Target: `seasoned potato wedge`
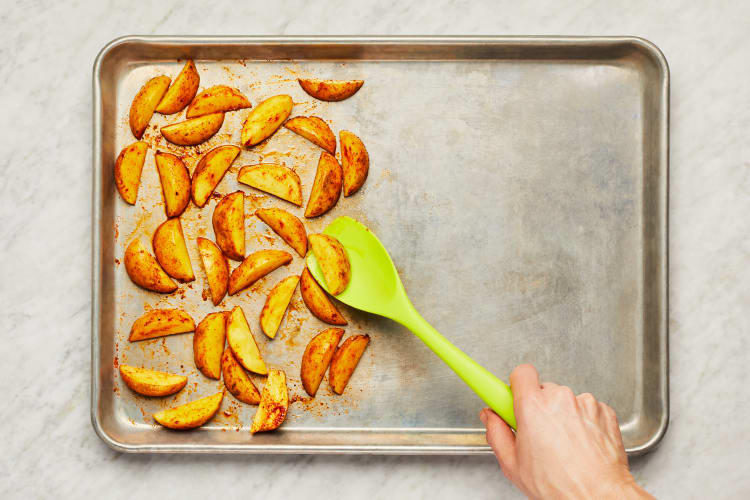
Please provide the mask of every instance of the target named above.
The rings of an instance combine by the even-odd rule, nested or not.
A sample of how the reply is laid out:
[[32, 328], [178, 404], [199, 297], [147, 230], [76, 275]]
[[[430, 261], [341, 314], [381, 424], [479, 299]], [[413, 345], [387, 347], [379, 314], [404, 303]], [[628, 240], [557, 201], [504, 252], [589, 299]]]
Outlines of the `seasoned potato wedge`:
[[197, 368], [207, 377], [218, 380], [221, 376], [221, 357], [224, 350], [226, 327], [226, 316], [229, 314], [225, 312], [214, 312], [207, 315], [196, 327], [193, 339], [194, 360]]
[[204, 424], [214, 416], [219, 409], [224, 395], [223, 391], [213, 395], [199, 399], [183, 405], [155, 413], [153, 417], [155, 421], [165, 427], [177, 430], [184, 430], [199, 427]]
[[300, 79], [298, 81], [303, 90], [311, 96], [317, 99], [325, 101], [340, 101], [348, 98], [355, 94], [362, 86], [364, 80], [332, 80], [310, 79]]
[[240, 152], [240, 148], [233, 145], [225, 145], [214, 148], [201, 157], [192, 175], [191, 193], [194, 203], [199, 207], [203, 207], [237, 156]]
[[239, 182], [261, 190], [268, 193], [290, 202], [298, 206], [302, 206], [302, 197], [301, 182], [297, 173], [290, 169], [284, 166], [275, 164], [260, 164], [242, 167], [238, 175]]
[[349, 196], [356, 192], [364, 183], [367, 177], [369, 169], [369, 155], [361, 139], [349, 131], [340, 131], [339, 135], [341, 144], [341, 150], [343, 174], [343, 188], [344, 196]]
[[334, 354], [341, 338], [344, 334], [344, 330], [339, 328], [329, 328], [316, 335], [308, 344], [302, 357], [300, 374], [303, 387], [308, 394], [314, 397], [316, 393]]
[[191, 316], [181, 309], [154, 309], [147, 312], [135, 321], [130, 329], [129, 341], [138, 341], [177, 334], [188, 333], [195, 330], [195, 324]]
[[174, 278], [184, 282], [193, 281], [195, 278], [190, 259], [185, 242], [182, 226], [179, 217], [168, 219], [157, 228], [154, 234], [152, 242], [155, 256], [158, 262], [167, 274]]
[[155, 258], [151, 255], [143, 244], [139, 239], [135, 239], [127, 246], [124, 256], [124, 265], [127, 273], [134, 283], [146, 289], [163, 293], [169, 293], [173, 292], [177, 289], [177, 285], [160, 266]]
[[250, 112], [243, 125], [241, 133], [241, 142], [243, 146], [248, 147], [254, 146], [272, 135], [282, 124], [288, 117], [291, 112], [293, 106], [293, 102], [291, 97], [287, 95], [278, 95], [269, 98], [260, 103]]
[[165, 126], [160, 129], [162, 134], [166, 140], [176, 145], [189, 146], [200, 144], [206, 141], [219, 131], [223, 123], [224, 117], [224, 113], [212, 113]]
[[307, 268], [305, 268], [300, 278], [300, 289], [303, 300], [310, 311], [317, 318], [326, 323], [340, 326], [347, 325], [347, 322], [338, 310], [326, 293], [313, 277]]
[[329, 292], [334, 296], [339, 294], [345, 290], [351, 278], [351, 272], [350, 263], [345, 249], [337, 239], [331, 236], [324, 234], [311, 234], [309, 237], [310, 246], [321, 268]]
[[236, 305], [228, 317], [226, 324], [226, 334], [227, 342], [237, 360], [245, 369], [264, 376], [268, 371], [241, 307]]
[[126, 385], [136, 393], [148, 396], [166, 396], [174, 394], [180, 391], [187, 384], [187, 377], [179, 375], [132, 366], [126, 365], [120, 365], [119, 370], [122, 378]]
[[226, 258], [216, 244], [209, 240], [198, 236], [197, 243], [202, 262], [206, 273], [209, 290], [213, 304], [218, 305], [222, 300], [226, 294], [229, 278], [229, 266]]
[[288, 391], [285, 372], [278, 369], [270, 369], [267, 379], [262, 391], [259, 407], [253, 419], [251, 430], [252, 435], [259, 432], [276, 430], [285, 420], [289, 404]]
[[130, 128], [133, 134], [137, 139], [141, 139], [156, 108], [168, 89], [171, 81], [169, 77], [161, 75], [151, 79], [143, 85], [132, 101], [129, 113], [129, 122]]
[[235, 192], [224, 196], [216, 206], [213, 213], [212, 222], [217, 244], [227, 257], [233, 260], [240, 260], [244, 259], [245, 247], [244, 208], [244, 194], [240, 191]]
[[289, 264], [292, 260], [292, 255], [285, 251], [267, 249], [254, 252], [244, 259], [240, 265], [232, 271], [229, 280], [229, 284], [228, 291], [229, 295], [233, 295], [251, 285], [256, 281], [281, 266]]
[[224, 352], [221, 358], [221, 367], [225, 385], [232, 395], [239, 400], [245, 403], [255, 405], [260, 402], [260, 393], [255, 385], [239, 363], [232, 352], [231, 348], [227, 347]]
[[142, 169], [145, 162], [146, 154], [148, 150], [148, 144], [142, 141], [138, 141], [126, 147], [121, 151], [116, 160], [114, 170], [114, 176], [117, 189], [125, 202], [134, 205], [137, 199]]
[[155, 155], [156, 164], [161, 184], [165, 207], [167, 217], [176, 217], [182, 214], [189, 203], [190, 197], [190, 176], [187, 168], [180, 158], [173, 154], [160, 151], [157, 151]]
[[305, 138], [315, 144], [321, 147], [333, 155], [336, 149], [336, 138], [327, 123], [320, 118], [315, 116], [306, 117], [300, 116], [289, 120], [283, 125], [288, 129]]
[[188, 108], [186, 114], [186, 118], [193, 118], [212, 113], [233, 111], [252, 107], [250, 101], [238, 90], [234, 88], [222, 85], [217, 85], [204, 90], [197, 95]]
[[307, 252], [307, 237], [305, 228], [302, 222], [297, 217], [283, 209], [277, 208], [269, 208], [265, 209], [259, 209], [254, 213], [301, 256], [304, 257]]
[[342, 345], [337, 349], [330, 364], [329, 377], [329, 382], [334, 392], [338, 394], [342, 394], [349, 380], [366, 348], [370, 339], [369, 335], [353, 335], [346, 339]]
[[310, 218], [320, 216], [332, 208], [337, 202], [340, 196], [342, 187], [343, 173], [342, 168], [334, 156], [324, 151], [320, 156], [315, 177], [310, 196], [305, 212], [305, 217]]
[[199, 86], [200, 78], [194, 63], [192, 59], [189, 59], [166, 92], [156, 108], [156, 112], [167, 115], [176, 113], [182, 110], [192, 101], [195, 96]]
[[269, 293], [266, 301], [260, 315], [261, 330], [270, 338], [274, 338], [281, 323], [282, 319], [296, 288], [299, 281], [299, 276], [290, 276], [277, 283]]

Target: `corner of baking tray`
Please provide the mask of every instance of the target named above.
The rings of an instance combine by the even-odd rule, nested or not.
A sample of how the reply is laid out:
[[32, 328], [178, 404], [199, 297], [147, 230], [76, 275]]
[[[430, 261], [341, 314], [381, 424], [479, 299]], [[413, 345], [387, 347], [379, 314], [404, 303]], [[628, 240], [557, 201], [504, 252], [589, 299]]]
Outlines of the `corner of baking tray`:
[[633, 45], [658, 68], [664, 80], [663, 83], [668, 86], [670, 77], [670, 71], [668, 62], [662, 50], [653, 42], [645, 38], [637, 36], [629, 36], [625, 38]]

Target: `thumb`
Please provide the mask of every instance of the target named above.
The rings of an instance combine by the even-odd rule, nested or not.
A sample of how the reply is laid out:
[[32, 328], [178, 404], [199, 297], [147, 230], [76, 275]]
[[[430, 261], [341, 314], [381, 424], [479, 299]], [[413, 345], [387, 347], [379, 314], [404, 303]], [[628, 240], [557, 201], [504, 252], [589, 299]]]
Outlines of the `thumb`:
[[505, 475], [509, 478], [515, 477], [516, 465], [515, 435], [509, 426], [493, 411], [486, 407], [480, 414], [480, 418], [486, 427], [486, 438], [488, 443], [491, 447]]

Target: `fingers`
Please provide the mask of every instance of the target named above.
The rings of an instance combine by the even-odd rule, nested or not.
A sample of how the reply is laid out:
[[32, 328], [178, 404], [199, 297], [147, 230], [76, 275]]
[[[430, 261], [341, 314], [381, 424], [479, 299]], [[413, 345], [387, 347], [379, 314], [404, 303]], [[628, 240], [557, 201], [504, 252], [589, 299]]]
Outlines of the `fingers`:
[[614, 443], [618, 450], [618, 461], [627, 468], [628, 461], [619, 425], [615, 411], [610, 407], [604, 403], [598, 403], [600, 420], [603, 421], [603, 425], [607, 433]]
[[587, 416], [592, 422], [598, 422], [600, 408], [599, 404], [592, 394], [588, 393], [582, 393], [576, 397], [577, 402], [579, 407], [586, 417]]
[[534, 393], [540, 390], [539, 376], [537, 371], [532, 364], [523, 364], [516, 367], [513, 371], [510, 376], [511, 389], [513, 393], [514, 401], [514, 406], [521, 398]]
[[480, 418], [486, 427], [486, 438], [488, 443], [492, 448], [505, 475], [510, 479], [516, 476], [516, 470], [515, 435], [507, 424], [494, 412], [487, 408], [480, 412]]

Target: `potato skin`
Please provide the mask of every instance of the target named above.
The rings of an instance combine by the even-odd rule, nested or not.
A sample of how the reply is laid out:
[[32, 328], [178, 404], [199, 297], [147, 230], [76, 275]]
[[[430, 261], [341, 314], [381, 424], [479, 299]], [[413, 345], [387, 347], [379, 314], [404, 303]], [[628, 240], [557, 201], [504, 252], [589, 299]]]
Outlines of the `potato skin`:
[[260, 401], [261, 397], [260, 393], [255, 385], [239, 363], [232, 352], [231, 348], [227, 347], [221, 357], [221, 366], [224, 382], [226, 387], [235, 398], [242, 402], [253, 405], [257, 405]]
[[355, 94], [364, 84], [364, 80], [334, 80], [308, 79], [303, 79], [299, 78], [298, 81], [303, 90], [311, 96], [317, 99], [331, 102], [340, 101], [348, 98]]
[[261, 396], [261, 400], [251, 426], [251, 433], [276, 430], [282, 423], [285, 419], [289, 405], [288, 390], [284, 371], [277, 369], [270, 369]]
[[304, 389], [310, 396], [314, 397], [318, 389], [341, 338], [344, 334], [344, 330], [340, 328], [329, 328], [314, 336], [306, 347], [302, 358], [300, 374], [302, 384]]
[[325, 213], [333, 207], [337, 202], [340, 196], [343, 182], [343, 170], [336, 158], [327, 152], [323, 151], [320, 156], [314, 181], [309, 200], [305, 212], [305, 217], [310, 218], [319, 216]]
[[221, 357], [224, 350], [226, 328], [226, 320], [227, 312], [218, 312], [210, 313], [196, 326], [193, 340], [194, 360], [197, 368], [207, 377], [218, 380], [221, 376]]
[[343, 191], [345, 198], [351, 195], [361, 188], [367, 177], [369, 169], [369, 155], [361, 139], [354, 134], [348, 131], [342, 130], [339, 134], [341, 144], [341, 148], [343, 175]]
[[187, 382], [187, 377], [164, 372], [126, 365], [119, 365], [119, 369], [121, 377], [127, 386], [136, 393], [147, 396], [158, 397], [172, 395], [184, 388]]
[[195, 324], [191, 316], [181, 309], [154, 309], [147, 312], [136, 320], [133, 324], [130, 331], [129, 342], [144, 340], [176, 334], [188, 333], [195, 330]]
[[212, 220], [217, 245], [228, 258], [234, 260], [243, 260], [245, 251], [244, 205], [244, 195], [240, 190], [225, 196], [219, 202], [214, 209]]
[[272, 229], [277, 234], [301, 256], [306, 257], [308, 242], [305, 228], [302, 222], [296, 216], [285, 210], [278, 208], [257, 209], [255, 215]]
[[194, 98], [186, 112], [186, 118], [192, 118], [218, 112], [228, 112], [252, 107], [250, 101], [238, 90], [234, 88], [222, 85], [217, 85], [204, 90]]
[[118, 191], [125, 202], [131, 205], [136, 203], [142, 169], [145, 162], [146, 155], [148, 150], [148, 144], [142, 141], [138, 141], [124, 148], [120, 153], [115, 161], [114, 174], [115, 181]]
[[253, 253], [246, 257], [238, 267], [233, 270], [230, 276], [228, 289], [229, 295], [233, 295], [250, 286], [259, 279], [281, 266], [289, 264], [292, 260], [292, 255], [285, 251], [268, 249], [264, 249]]
[[243, 166], [238, 173], [238, 182], [245, 184], [273, 195], [290, 202], [298, 206], [302, 206], [302, 195], [301, 182], [297, 173], [286, 167], [281, 165], [266, 163], [262, 164]]
[[335, 296], [339, 294], [345, 290], [351, 278], [351, 272], [350, 263], [346, 251], [339, 241], [335, 238], [326, 234], [310, 234], [309, 239], [312, 250], [321, 268], [322, 272], [330, 293]]
[[157, 151], [155, 155], [156, 164], [161, 184], [163, 197], [165, 204], [165, 210], [167, 217], [176, 217], [182, 214], [186, 208], [190, 200], [190, 184], [191, 184], [189, 172], [182, 160], [175, 155], [161, 151]]
[[162, 75], [151, 79], [144, 84], [134, 98], [129, 111], [129, 123], [131, 131], [137, 139], [141, 139], [156, 108], [164, 95], [168, 90], [171, 79], [166, 76]]
[[166, 92], [156, 108], [156, 112], [167, 115], [177, 113], [186, 107], [193, 99], [199, 87], [200, 82], [200, 78], [194, 63], [190, 58], [185, 64], [183, 68]]
[[208, 140], [220, 130], [224, 120], [224, 113], [214, 113], [190, 119], [165, 126], [160, 129], [162, 136], [168, 141], [174, 144], [184, 146], [191, 146], [200, 144]]
[[226, 334], [227, 342], [233, 353], [236, 359], [244, 368], [257, 374], [264, 375], [268, 373], [268, 369], [264, 361], [261, 353], [250, 328], [243, 311], [240, 306], [235, 306], [230, 314], [227, 318], [226, 329]]
[[160, 266], [154, 256], [151, 255], [139, 239], [135, 239], [127, 247], [123, 259], [126, 272], [134, 283], [146, 289], [162, 293], [169, 293], [174, 292], [178, 288], [176, 283], [168, 276]]
[[262, 331], [272, 340], [276, 334], [299, 281], [299, 276], [293, 275], [285, 278], [278, 282], [269, 293], [260, 314], [260, 322]]
[[217, 245], [213, 242], [205, 238], [197, 237], [197, 244], [206, 275], [212, 301], [215, 306], [219, 304], [226, 294], [229, 280], [229, 266], [226, 258]]
[[240, 152], [240, 148], [233, 145], [224, 145], [215, 148], [209, 151], [201, 157], [192, 175], [191, 188], [191, 195], [194, 202], [198, 207], [203, 207], [206, 203], [218, 184], [219, 184], [232, 163]]
[[329, 382], [334, 392], [338, 394], [342, 394], [362, 356], [370, 340], [369, 335], [353, 335], [346, 339], [342, 345], [337, 349], [331, 361], [329, 373]]
[[271, 136], [282, 124], [287, 119], [291, 112], [293, 106], [293, 102], [291, 97], [287, 95], [278, 95], [269, 98], [261, 102], [250, 113], [243, 124], [241, 135], [241, 142], [244, 147], [251, 147], [256, 145]]
[[322, 321], [329, 324], [342, 326], [347, 325], [347, 321], [341, 314], [323, 289], [316, 281], [307, 268], [305, 268], [300, 278], [300, 289], [303, 300], [310, 311], [313, 315]]
[[336, 138], [327, 123], [320, 118], [315, 116], [306, 117], [300, 116], [288, 120], [283, 126], [313, 143], [321, 147], [331, 154], [334, 154], [336, 150]]
[[182, 226], [179, 217], [168, 219], [157, 228], [154, 234], [152, 242], [155, 256], [157, 260], [162, 267], [170, 276], [183, 282], [193, 281], [195, 278], [190, 259], [185, 242]]
[[158, 412], [153, 415], [154, 420], [161, 425], [168, 428], [178, 430], [185, 430], [199, 427], [204, 424], [214, 416], [219, 409], [224, 395], [223, 391], [216, 394], [196, 400], [180, 406]]

